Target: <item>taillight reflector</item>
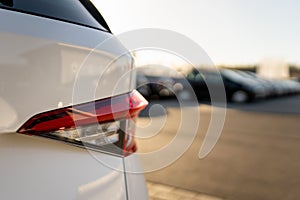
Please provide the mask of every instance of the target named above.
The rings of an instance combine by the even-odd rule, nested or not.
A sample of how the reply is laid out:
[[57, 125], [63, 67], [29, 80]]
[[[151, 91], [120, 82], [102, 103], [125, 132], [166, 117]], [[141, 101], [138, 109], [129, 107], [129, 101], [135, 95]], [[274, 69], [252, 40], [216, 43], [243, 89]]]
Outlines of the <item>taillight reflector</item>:
[[133, 92], [87, 103], [63, 108], [42, 113], [36, 115], [31, 118], [20, 127], [17, 132], [24, 134], [43, 136], [68, 142], [81, 146], [85, 146], [89, 148], [101, 150], [107, 148], [107, 145], [114, 145], [118, 147], [117, 153], [121, 149], [124, 153], [129, 152], [130, 153], [135, 152], [136, 148], [134, 139], [132, 131], [129, 125], [142, 109], [146, 107], [148, 103], [138, 91], [134, 90]]

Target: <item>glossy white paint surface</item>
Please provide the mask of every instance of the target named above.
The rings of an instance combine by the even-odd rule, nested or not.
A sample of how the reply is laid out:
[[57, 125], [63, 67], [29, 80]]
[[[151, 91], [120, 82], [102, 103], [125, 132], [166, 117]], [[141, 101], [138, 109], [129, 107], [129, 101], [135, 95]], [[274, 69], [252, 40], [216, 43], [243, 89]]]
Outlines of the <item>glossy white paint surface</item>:
[[[81, 103], [129, 92], [133, 87], [131, 80], [132, 57], [123, 54], [126, 50], [111, 34], [76, 25], [58, 21], [0, 9], [0, 125], [0, 156], [1, 160], [0, 173], [0, 199], [121, 199], [126, 199], [126, 192], [127, 188], [123, 170], [123, 159], [102, 153], [92, 152], [113, 167], [108, 167], [97, 160], [86, 150], [49, 139], [18, 134], [14, 132], [26, 121], [35, 114], [70, 105], [74, 103]], [[133, 184], [137, 191], [141, 188], [140, 199], [146, 199], [145, 184], [142, 174], [137, 180], [138, 185], [132, 182], [130, 176], [128, 183]], [[92, 51], [96, 47], [96, 51]]]
[[29, 118], [38, 113], [77, 103], [81, 103], [114, 95], [128, 92], [130, 89], [130, 72], [132, 65], [132, 57], [123, 54], [127, 52], [117, 39], [110, 34], [105, 32], [72, 24], [44, 18], [0, 9], [0, 86], [0, 112], [9, 113], [4, 117], [0, 117], [0, 132], [15, 131]]
[[133, 200], [141, 200], [148, 199], [148, 193], [146, 185], [142, 167], [140, 161], [140, 160], [137, 154], [133, 154], [133, 155], [126, 157], [124, 160], [126, 172], [127, 189], [128, 195], [128, 199]]
[[100, 156], [103, 161], [105, 161], [119, 171], [111, 169], [92, 157], [87, 150], [52, 140], [33, 136], [28, 136], [14, 133], [0, 134], [0, 156], [1, 160], [0, 175], [0, 199], [50, 199], [48, 200], [58, 199], [126, 199], [126, 192], [125, 181], [122, 171], [123, 167], [122, 158], [112, 156], [94, 152]]

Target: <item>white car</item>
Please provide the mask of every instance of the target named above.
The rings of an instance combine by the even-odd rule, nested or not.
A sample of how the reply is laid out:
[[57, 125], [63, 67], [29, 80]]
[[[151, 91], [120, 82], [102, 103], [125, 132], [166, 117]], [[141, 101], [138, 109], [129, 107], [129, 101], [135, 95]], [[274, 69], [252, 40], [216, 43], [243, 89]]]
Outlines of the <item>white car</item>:
[[[0, 154], [0, 199], [132, 199], [148, 199], [147, 190], [143, 174], [129, 173], [142, 170], [140, 165], [133, 134], [134, 119], [140, 110], [147, 105], [147, 101], [134, 89], [135, 85], [134, 75], [132, 75], [133, 61], [129, 54], [123, 54], [126, 50], [118, 40], [113, 36], [101, 15], [89, 0], [0, 0]], [[118, 60], [114, 59], [122, 54]]]

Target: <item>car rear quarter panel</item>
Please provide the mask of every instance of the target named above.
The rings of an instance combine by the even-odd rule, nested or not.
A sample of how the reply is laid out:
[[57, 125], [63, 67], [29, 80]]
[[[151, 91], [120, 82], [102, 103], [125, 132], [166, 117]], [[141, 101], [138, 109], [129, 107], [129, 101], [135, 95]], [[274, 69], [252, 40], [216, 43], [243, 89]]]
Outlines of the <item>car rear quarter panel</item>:
[[126, 199], [126, 190], [123, 173], [123, 165], [122, 158], [112, 156], [101, 153], [94, 152], [92, 157], [88, 150], [43, 138], [11, 133], [0, 135], [0, 156], [1, 160], [0, 175], [0, 199], [95, 199]]
[[[119, 41], [109, 33], [73, 24], [16, 12], [0, 9], [0, 114], [0, 156], [1, 160], [0, 175], [0, 199], [127, 199], [126, 187], [123, 158], [101, 153], [94, 152], [98, 159], [91, 155], [88, 150], [44, 138], [17, 134], [16, 131], [23, 123], [36, 114], [77, 103], [81, 103], [129, 92], [132, 88], [130, 72], [132, 65], [132, 57], [126, 54], [126, 50]], [[78, 96], [74, 99], [74, 90]], [[83, 84], [75, 87], [78, 82]]]
[[131, 88], [130, 72], [132, 65], [132, 57], [126, 54], [126, 49], [122, 46], [120, 42], [109, 33], [86, 27], [50, 19], [0, 9], [0, 71], [1, 69], [0, 78], [0, 110], [5, 111], [6, 115], [0, 115], [0, 132], [15, 131], [27, 120], [35, 114], [73, 104], [86, 102], [128, 92]]

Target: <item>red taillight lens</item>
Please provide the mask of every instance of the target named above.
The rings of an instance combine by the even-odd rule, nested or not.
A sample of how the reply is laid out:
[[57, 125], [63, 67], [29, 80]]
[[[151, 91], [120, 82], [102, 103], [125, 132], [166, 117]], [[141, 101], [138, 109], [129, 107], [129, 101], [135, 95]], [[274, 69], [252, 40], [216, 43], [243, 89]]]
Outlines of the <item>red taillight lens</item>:
[[133, 153], [136, 149], [132, 127], [133, 121], [141, 110], [146, 107], [148, 103], [141, 94], [134, 90], [133, 92], [108, 98], [101, 100], [63, 108], [35, 115], [26, 122], [17, 132], [24, 134], [35, 135], [51, 138], [64, 141], [89, 148], [99, 150], [103, 150], [111, 153], [122, 154]]

